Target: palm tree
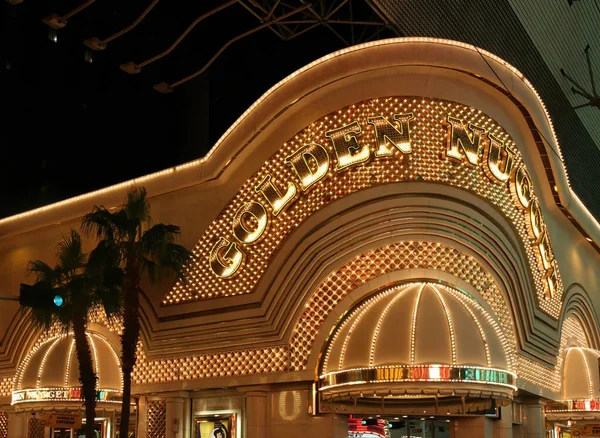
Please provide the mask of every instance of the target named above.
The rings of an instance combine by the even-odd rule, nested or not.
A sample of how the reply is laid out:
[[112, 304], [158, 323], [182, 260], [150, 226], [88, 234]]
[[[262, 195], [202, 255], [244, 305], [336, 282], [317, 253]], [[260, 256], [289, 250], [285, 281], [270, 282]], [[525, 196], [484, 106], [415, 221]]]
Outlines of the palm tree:
[[83, 252], [81, 236], [72, 229], [70, 235], [63, 237], [56, 247], [57, 264], [53, 267], [41, 260], [29, 261], [27, 268], [27, 273], [36, 275], [36, 287], [42, 290], [51, 288], [63, 297], [63, 305], [46, 308], [30, 308], [34, 327], [48, 329], [56, 323], [66, 334], [72, 329], [74, 334], [76, 353], [79, 365], [80, 380], [85, 401], [86, 421], [84, 428], [87, 438], [95, 438], [94, 423], [96, 403], [96, 389], [97, 377], [94, 371], [90, 347], [86, 334], [87, 323], [90, 312], [99, 306], [103, 308], [109, 318], [119, 315], [122, 309], [120, 285], [122, 281], [122, 273], [115, 263], [115, 254], [100, 246], [92, 251], [89, 255]]
[[124, 301], [122, 345], [122, 370], [124, 379], [120, 429], [119, 433], [121, 438], [127, 438], [130, 414], [131, 386], [131, 377], [137, 358], [136, 350], [140, 332], [139, 310], [140, 282], [142, 275], [146, 274], [152, 283], [166, 275], [174, 273], [182, 279], [184, 265], [189, 262], [192, 255], [186, 248], [173, 242], [180, 233], [180, 228], [174, 225], [156, 224], [151, 226], [150, 207], [144, 187], [129, 190], [123, 206], [118, 210], [112, 213], [103, 206], [95, 206], [92, 212], [83, 217], [82, 228], [86, 233], [93, 233], [100, 241], [100, 245], [116, 249], [120, 255], [119, 264], [124, 273], [123, 287]]

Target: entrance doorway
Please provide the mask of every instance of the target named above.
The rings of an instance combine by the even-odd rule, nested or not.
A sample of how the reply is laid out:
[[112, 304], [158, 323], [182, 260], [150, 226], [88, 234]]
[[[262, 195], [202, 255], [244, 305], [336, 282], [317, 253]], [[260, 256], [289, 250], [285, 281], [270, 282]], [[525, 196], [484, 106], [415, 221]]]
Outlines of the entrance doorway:
[[228, 413], [226, 414], [216, 414], [204, 416], [194, 416], [194, 438], [238, 438], [236, 427], [236, 413]]
[[349, 417], [349, 423], [348, 438], [451, 438], [454, 420], [452, 419], [431, 416], [423, 417], [406, 416], [396, 417]]
[[[108, 427], [109, 419], [105, 418], [96, 418], [94, 422], [94, 427], [96, 438], [111, 438]], [[85, 438], [85, 431], [82, 424], [82, 428], [78, 429], [74, 438]], [[55, 435], [51, 438], [67, 438], [69, 437], [57, 436]], [[83, 423], [85, 424], [85, 420]]]
[[73, 438], [71, 437], [72, 431], [72, 429], [60, 428], [52, 428], [51, 431], [51, 435], [50, 433], [51, 438]]
[[389, 422], [387, 426], [393, 426], [389, 429], [391, 438], [399, 438], [403, 437], [412, 438], [450, 438], [451, 435], [452, 419], [442, 419], [419, 417], [421, 418], [407, 419], [404, 421], [399, 421]]

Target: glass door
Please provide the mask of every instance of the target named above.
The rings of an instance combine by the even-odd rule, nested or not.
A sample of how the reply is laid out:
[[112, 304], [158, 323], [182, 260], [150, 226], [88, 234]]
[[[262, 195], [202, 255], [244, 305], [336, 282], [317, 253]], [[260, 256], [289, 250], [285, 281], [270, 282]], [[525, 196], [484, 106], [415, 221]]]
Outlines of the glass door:
[[232, 413], [233, 414], [223, 414], [195, 417], [194, 418], [194, 438], [238, 438], [236, 427], [236, 414]]

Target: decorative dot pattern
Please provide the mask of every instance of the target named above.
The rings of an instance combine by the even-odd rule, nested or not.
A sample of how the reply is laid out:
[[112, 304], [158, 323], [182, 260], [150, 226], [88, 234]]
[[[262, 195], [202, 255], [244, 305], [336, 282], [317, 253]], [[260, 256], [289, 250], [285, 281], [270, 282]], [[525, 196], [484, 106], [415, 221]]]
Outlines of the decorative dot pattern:
[[229, 351], [218, 353], [190, 356], [184, 356], [165, 359], [148, 360], [142, 346], [138, 344], [138, 357], [132, 378], [134, 383], [157, 383], [204, 379], [208, 378], [273, 373], [287, 371], [288, 355], [288, 350], [286, 346], [269, 347], [250, 350]]
[[15, 377], [4, 377], [0, 379], [0, 397], [4, 397], [11, 396], [12, 389], [14, 385], [15, 379]]
[[8, 415], [4, 412], [0, 412], [0, 438], [8, 438]]
[[166, 435], [166, 400], [149, 400], [147, 406], [148, 406], [147, 415], [147, 434], [148, 438], [164, 438]]
[[591, 348], [584, 330], [578, 318], [572, 316], [568, 316], [563, 322], [561, 334], [561, 344], [560, 350], [562, 351], [565, 347], [569, 339], [575, 339], [579, 347]]
[[27, 438], [44, 438], [44, 432], [45, 428], [40, 421], [34, 418], [29, 418], [28, 421], [27, 434]]
[[[485, 198], [507, 216], [523, 241], [541, 309], [555, 318], [559, 318], [562, 295], [562, 282], [559, 274], [557, 291], [551, 299], [545, 299], [544, 271], [533, 239], [528, 229], [526, 212], [517, 207], [507, 184], [499, 184], [487, 177], [481, 166], [483, 154], [479, 156], [480, 166], [469, 165], [466, 160], [459, 162], [444, 157], [448, 133], [445, 121], [448, 115], [483, 128], [516, 152], [514, 169], [523, 164], [519, 149], [531, 146], [526, 144], [516, 145], [505, 130], [479, 110], [453, 102], [415, 97], [386, 97], [357, 103], [323, 117], [302, 130], [282, 146], [241, 188], [238, 193], [206, 230], [193, 249], [196, 258], [186, 269], [187, 284], [177, 282], [161, 303], [167, 305], [251, 293], [275, 253], [286, 237], [312, 214], [344, 196], [381, 184], [406, 181], [423, 181], [449, 185], [468, 190]], [[246, 254], [246, 260], [233, 278], [219, 278], [211, 271], [208, 261], [209, 252], [219, 238], [233, 239], [231, 229], [235, 214], [239, 207], [250, 200], [260, 201], [271, 212], [268, 203], [254, 189], [268, 173], [272, 176], [273, 183], [282, 190], [290, 182], [298, 183], [298, 179], [292, 167], [284, 159], [305, 145], [315, 142], [326, 148], [330, 157], [329, 174], [296, 200], [276, 217], [269, 213], [271, 219], [263, 239], [252, 245], [239, 244], [240, 249]], [[414, 119], [410, 122], [412, 153], [405, 155], [394, 149], [394, 155], [386, 158], [374, 158], [363, 164], [336, 173], [333, 147], [325, 132], [358, 121], [363, 131], [357, 137], [359, 144], [374, 149], [376, 142], [373, 126], [367, 123], [367, 117], [385, 116], [390, 121], [397, 113], [414, 113]], [[486, 136], [482, 136], [482, 144], [487, 142]], [[558, 273], [558, 267], [554, 261], [554, 268]]]
[[305, 308], [293, 331], [290, 347], [290, 369], [297, 371], [306, 369], [309, 357], [320, 329], [332, 311], [350, 292], [366, 282], [384, 274], [394, 271], [423, 268], [440, 270], [460, 278], [477, 289], [492, 309], [495, 314], [508, 342], [506, 348], [509, 359], [512, 363], [517, 355], [512, 320], [506, 303], [490, 274], [480, 266], [474, 258], [455, 249], [436, 242], [415, 241], [395, 243], [362, 254], [354, 258], [324, 279], [307, 301]]
[[542, 388], [546, 388], [555, 393], [560, 393], [561, 389], [561, 382], [562, 378], [561, 373], [562, 365], [564, 360], [563, 351], [569, 339], [574, 338], [580, 346], [589, 348], [589, 344], [587, 338], [579, 320], [576, 317], [570, 316], [563, 321], [559, 353], [557, 357], [557, 364], [553, 369], [542, 365], [530, 359], [520, 356], [519, 359], [519, 377]]
[[[102, 308], [98, 307], [90, 312], [88, 319], [89, 323], [96, 323], [108, 328], [113, 333], [120, 336], [122, 333], [122, 319], [120, 316], [116, 316], [109, 319]], [[38, 347], [49, 339], [55, 338], [64, 334], [64, 330], [59, 325], [53, 325], [49, 329], [44, 331], [36, 340], [31, 350], [33, 353]]]

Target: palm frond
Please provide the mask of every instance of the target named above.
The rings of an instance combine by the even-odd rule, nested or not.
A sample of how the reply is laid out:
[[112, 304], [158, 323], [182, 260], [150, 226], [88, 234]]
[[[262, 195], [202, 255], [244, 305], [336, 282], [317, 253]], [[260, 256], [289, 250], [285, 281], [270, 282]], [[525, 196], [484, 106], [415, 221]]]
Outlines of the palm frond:
[[121, 247], [115, 242], [108, 239], [105, 239], [98, 242], [97, 246], [90, 253], [87, 265], [87, 271], [91, 276], [100, 275], [103, 270], [108, 266], [119, 266], [122, 261], [122, 254]]
[[57, 322], [59, 326], [66, 334], [72, 326], [74, 306], [70, 304], [66, 304], [59, 308], [56, 314], [55, 322]]
[[93, 295], [94, 299], [94, 304], [100, 306], [104, 309], [105, 313], [108, 318], [114, 318], [122, 314], [124, 304], [123, 299], [123, 295], [121, 286], [123, 279], [123, 270], [116, 268], [114, 268], [105, 273], [104, 282], [96, 287]]
[[151, 283], [154, 283], [160, 278], [164, 275], [163, 269], [156, 263], [148, 258], [142, 256], [139, 260], [140, 272], [145, 272], [147, 275]]
[[139, 224], [134, 220], [129, 219], [127, 212], [124, 208], [114, 213], [113, 216], [115, 223], [115, 241], [127, 241], [134, 240], [136, 234], [138, 229]]
[[47, 330], [58, 320], [58, 316], [54, 309], [36, 308], [31, 308], [31, 317], [33, 328]]
[[82, 220], [81, 227], [82, 230], [86, 235], [95, 234], [96, 238], [100, 239], [113, 240], [114, 236], [115, 226], [114, 215], [103, 206], [94, 206], [91, 212], [85, 215]]
[[184, 274], [186, 265], [193, 261], [194, 257], [193, 253], [181, 245], [173, 243], [168, 243], [166, 251], [166, 257], [160, 260], [160, 264], [174, 271], [178, 278], [184, 283], [187, 281]]
[[153, 271], [155, 279], [163, 277], [167, 271], [174, 271], [178, 277], [183, 277], [183, 269], [190, 261], [193, 257], [192, 253], [184, 247], [173, 242], [180, 233], [180, 228], [174, 225], [156, 224], [142, 235], [139, 245], [142, 257], [153, 262], [155, 266]]
[[83, 268], [87, 260], [87, 256], [83, 253], [81, 237], [76, 231], [72, 229], [70, 235], [64, 237], [57, 245], [57, 252], [56, 252], [60, 267], [66, 272], [76, 271]]
[[150, 204], [146, 197], [147, 193], [145, 187], [134, 187], [128, 191], [127, 198], [123, 210], [126, 211], [128, 219], [130, 221], [143, 226], [151, 222], [150, 211]]
[[167, 250], [167, 245], [175, 240], [175, 239], [180, 233], [180, 227], [173, 225], [166, 225], [161, 223], [153, 226], [142, 234], [140, 241], [140, 248], [143, 255], [150, 255], [154, 258], [163, 258], [165, 253]]
[[59, 272], [46, 263], [40, 260], [33, 261], [29, 261], [26, 270], [27, 274], [35, 274], [37, 282], [44, 281], [53, 284], [57, 283], [60, 279], [60, 272]]

